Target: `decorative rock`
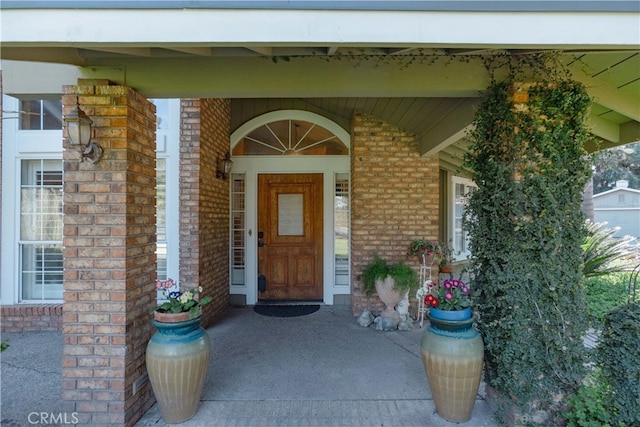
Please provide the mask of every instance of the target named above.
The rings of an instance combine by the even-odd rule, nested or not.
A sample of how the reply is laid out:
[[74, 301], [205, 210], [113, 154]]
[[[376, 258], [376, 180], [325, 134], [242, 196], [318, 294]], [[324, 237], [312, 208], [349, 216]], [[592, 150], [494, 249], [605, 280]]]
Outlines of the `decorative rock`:
[[358, 317], [357, 321], [359, 325], [363, 327], [367, 327], [373, 323], [374, 321], [374, 317], [370, 311], [366, 310], [361, 313], [362, 314]]
[[397, 329], [403, 331], [408, 331], [412, 329], [412, 324], [409, 322], [405, 320], [403, 320], [398, 323]]
[[398, 321], [391, 317], [380, 316], [375, 318], [374, 322], [376, 330], [385, 331], [395, 331], [398, 327]]

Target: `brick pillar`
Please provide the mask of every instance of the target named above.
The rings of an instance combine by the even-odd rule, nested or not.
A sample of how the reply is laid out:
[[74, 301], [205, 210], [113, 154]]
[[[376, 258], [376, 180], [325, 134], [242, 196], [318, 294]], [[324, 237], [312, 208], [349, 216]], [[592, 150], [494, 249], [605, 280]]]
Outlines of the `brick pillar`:
[[203, 325], [207, 326], [229, 306], [230, 297], [229, 272], [229, 181], [216, 177], [217, 162], [230, 150], [230, 99], [182, 99], [181, 104], [180, 169], [180, 277], [181, 285], [187, 288], [202, 286], [204, 295], [211, 295], [214, 301], [205, 307]]
[[64, 340], [62, 394], [66, 412], [76, 412], [80, 425], [132, 425], [154, 403], [149, 383], [145, 378], [145, 349], [153, 330], [148, 311], [155, 303], [154, 281], [156, 276], [155, 228], [155, 105], [128, 87], [111, 85], [106, 81], [79, 81], [79, 85], [63, 87], [63, 114], [67, 114], [79, 101], [80, 106], [93, 121], [93, 139], [104, 147], [104, 158], [98, 163], [80, 162], [79, 150], [64, 139], [64, 303], [63, 326]]
[[[0, 117], [0, 206], [2, 199], [2, 191], [3, 187], [2, 182], [2, 152], [3, 140], [2, 136], [3, 134], [3, 130], [2, 125], [3, 121]], [[2, 115], [3, 107], [3, 89], [2, 70], [0, 70], [0, 115]], [[3, 233], [2, 226], [2, 213], [0, 208], [0, 242]], [[2, 255], [1, 248], [0, 244], [0, 260]]]
[[368, 297], [363, 292], [358, 277], [375, 252], [389, 262], [403, 261], [419, 270], [418, 261], [407, 257], [408, 244], [416, 238], [439, 239], [439, 161], [437, 157], [420, 157], [416, 136], [370, 116], [356, 113], [352, 121], [351, 168], [351, 212], [352, 298], [352, 307], [355, 314], [368, 310], [379, 311], [384, 307], [377, 296]]

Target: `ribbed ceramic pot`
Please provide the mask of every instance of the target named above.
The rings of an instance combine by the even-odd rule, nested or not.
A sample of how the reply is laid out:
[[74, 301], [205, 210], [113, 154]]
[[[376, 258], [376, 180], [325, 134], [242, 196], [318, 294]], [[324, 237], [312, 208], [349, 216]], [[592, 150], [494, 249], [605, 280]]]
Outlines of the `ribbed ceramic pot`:
[[397, 323], [400, 319], [399, 314], [395, 308], [402, 299], [403, 299], [404, 295], [395, 289], [395, 282], [393, 278], [388, 276], [383, 280], [376, 280], [375, 285], [376, 291], [379, 297], [386, 307], [381, 314], [382, 317], [393, 318]]
[[430, 324], [424, 331], [421, 341], [421, 354], [428, 381], [434, 400], [436, 411], [441, 417], [449, 421], [461, 423], [470, 420], [481, 378], [484, 354], [484, 348], [481, 336], [472, 326], [474, 321], [472, 317], [462, 320], [445, 320], [433, 318], [430, 312], [428, 316]]
[[180, 423], [193, 417], [197, 411], [211, 352], [211, 342], [209, 337], [200, 325], [201, 316], [196, 318], [173, 322], [158, 321], [154, 319], [153, 323], [157, 330], [147, 345], [146, 360], [147, 369], [152, 388], [156, 397], [163, 420], [167, 423]]

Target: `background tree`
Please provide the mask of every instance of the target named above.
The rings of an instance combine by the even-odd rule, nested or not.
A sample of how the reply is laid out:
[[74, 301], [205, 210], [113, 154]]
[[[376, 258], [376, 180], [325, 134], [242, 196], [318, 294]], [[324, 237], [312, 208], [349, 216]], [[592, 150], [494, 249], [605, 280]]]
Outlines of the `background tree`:
[[601, 151], [595, 154], [594, 158], [593, 191], [596, 194], [615, 188], [616, 181], [621, 180], [627, 180], [629, 183], [629, 188], [640, 189], [640, 141], [634, 143]]

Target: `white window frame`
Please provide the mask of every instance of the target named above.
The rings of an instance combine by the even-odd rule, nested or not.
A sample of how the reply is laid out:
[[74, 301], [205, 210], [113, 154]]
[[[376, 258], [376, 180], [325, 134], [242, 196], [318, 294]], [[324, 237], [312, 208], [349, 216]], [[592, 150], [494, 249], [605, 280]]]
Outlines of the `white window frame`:
[[38, 303], [47, 304], [64, 302], [61, 294], [61, 299], [39, 300], [21, 300], [21, 270], [19, 251], [20, 227], [20, 204], [21, 160], [62, 160], [63, 143], [62, 129], [50, 130], [20, 130], [19, 125], [19, 115], [11, 112], [20, 111], [20, 100], [7, 95], [3, 95], [2, 132], [2, 199], [1, 203], [2, 215], [2, 231], [0, 269], [0, 304], [9, 305], [20, 303]]
[[470, 179], [459, 176], [452, 175], [450, 179], [449, 194], [449, 228], [448, 233], [449, 239], [452, 243], [454, 252], [454, 261], [465, 261], [470, 257], [471, 253], [468, 249], [469, 245], [469, 237], [467, 231], [461, 230], [463, 238], [466, 243], [465, 247], [461, 248], [457, 245], [456, 236], [456, 197], [455, 188], [458, 183], [465, 186], [464, 196], [467, 196], [472, 188], [474, 190], [479, 187]]
[[168, 117], [163, 117], [166, 121], [161, 128], [156, 130], [156, 158], [165, 158], [166, 162], [166, 233], [167, 255], [167, 277], [179, 281], [180, 274], [179, 267], [179, 168], [180, 146], [180, 99], [169, 99], [167, 100], [159, 100], [155, 102], [168, 102]]

